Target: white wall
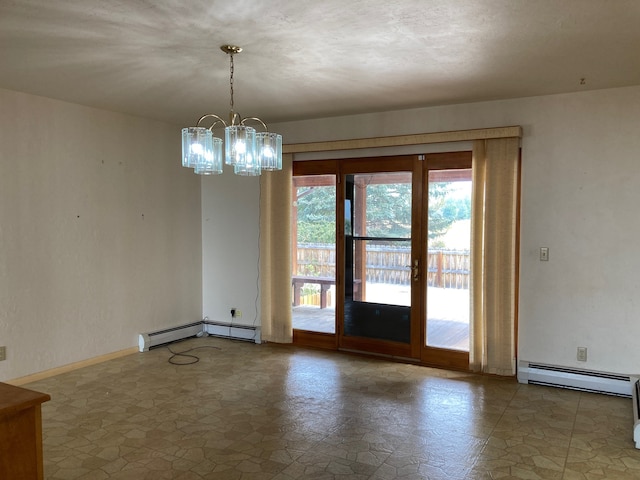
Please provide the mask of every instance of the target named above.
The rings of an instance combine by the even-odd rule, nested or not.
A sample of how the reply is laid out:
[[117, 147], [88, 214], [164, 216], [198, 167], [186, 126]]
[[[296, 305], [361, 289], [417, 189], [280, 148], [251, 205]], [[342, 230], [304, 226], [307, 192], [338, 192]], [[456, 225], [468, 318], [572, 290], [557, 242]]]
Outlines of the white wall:
[[[286, 143], [308, 142], [514, 125], [521, 125], [524, 130], [523, 141], [519, 347], [519, 359], [622, 373], [640, 373], [640, 350], [635, 346], [640, 334], [640, 302], [637, 294], [640, 284], [640, 255], [637, 248], [640, 230], [637, 211], [640, 202], [640, 86], [616, 89], [400, 111], [271, 125], [272, 130], [282, 133]], [[250, 285], [257, 273], [256, 256], [237, 254], [237, 237], [251, 234], [243, 218], [237, 217], [230, 224], [238, 227], [237, 236], [230, 232], [222, 239], [203, 228], [204, 271], [220, 270], [207, 281], [205, 273], [204, 303], [212, 311], [225, 313], [218, 299], [227, 306], [229, 299], [237, 299], [238, 284]], [[224, 189], [216, 190], [218, 184], [203, 182], [203, 217], [205, 221], [218, 206], [235, 202], [242, 193], [256, 195], [257, 184], [245, 183], [241, 179]], [[240, 211], [252, 223], [257, 217], [257, 202], [241, 201]], [[577, 346], [588, 346], [588, 362], [576, 362]], [[538, 259], [540, 246], [550, 247], [550, 261], [541, 263]], [[226, 261], [217, 253], [220, 265], [211, 265], [212, 249], [229, 253]], [[225, 278], [233, 272], [233, 283]], [[252, 239], [241, 238], [248, 244], [256, 241]], [[245, 292], [251, 298], [255, 290]]]
[[180, 127], [0, 89], [0, 345], [7, 346], [7, 360], [0, 363], [0, 382], [135, 346], [138, 333], [201, 319], [201, 238], [200, 179], [180, 166]]
[[[203, 253], [202, 257], [203, 315], [214, 321], [253, 325], [259, 325], [258, 279], [259, 191], [259, 179], [255, 177], [243, 177], [234, 175], [232, 167], [226, 166], [223, 175], [202, 178], [202, 235]], [[232, 319], [230, 313], [231, 308], [239, 309], [243, 316]]]

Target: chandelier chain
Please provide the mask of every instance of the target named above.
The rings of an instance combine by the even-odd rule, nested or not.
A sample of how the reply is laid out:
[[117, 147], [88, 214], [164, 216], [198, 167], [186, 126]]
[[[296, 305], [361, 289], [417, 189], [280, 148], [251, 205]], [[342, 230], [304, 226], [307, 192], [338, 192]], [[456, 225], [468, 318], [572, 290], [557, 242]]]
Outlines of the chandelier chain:
[[230, 104], [231, 110], [233, 113], [234, 105], [234, 62], [233, 53], [231, 53], [230, 56]]

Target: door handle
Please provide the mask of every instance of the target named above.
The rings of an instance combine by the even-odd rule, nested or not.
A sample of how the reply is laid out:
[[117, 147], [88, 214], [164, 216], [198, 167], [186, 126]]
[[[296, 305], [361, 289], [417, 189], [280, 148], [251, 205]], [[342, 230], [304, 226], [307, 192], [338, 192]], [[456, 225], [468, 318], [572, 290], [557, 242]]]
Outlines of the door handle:
[[412, 265], [408, 265], [406, 266], [411, 268], [413, 281], [418, 281], [419, 279], [420, 272], [419, 271], [419, 260], [415, 259], [414, 262], [413, 267]]

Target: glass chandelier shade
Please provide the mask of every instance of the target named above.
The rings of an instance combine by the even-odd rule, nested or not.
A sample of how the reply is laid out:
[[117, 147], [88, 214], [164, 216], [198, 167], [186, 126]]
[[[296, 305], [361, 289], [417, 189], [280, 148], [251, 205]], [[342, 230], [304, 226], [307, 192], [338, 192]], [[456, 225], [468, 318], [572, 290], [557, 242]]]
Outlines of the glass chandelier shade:
[[269, 171], [282, 170], [282, 136], [278, 134], [269, 132], [260, 132], [256, 134], [256, 149], [262, 170]]
[[[228, 123], [215, 114], [206, 114], [199, 119], [195, 127], [182, 128], [182, 166], [194, 169], [195, 174], [208, 175], [221, 174], [223, 170], [223, 163], [234, 167], [234, 173], [244, 176], [256, 176], [261, 174], [262, 170], [271, 171], [282, 169], [282, 136], [268, 131], [265, 123], [257, 117], [243, 118], [233, 110], [234, 105], [233, 96], [233, 55], [243, 51], [240, 47], [229, 45], [224, 45], [220, 48], [230, 56], [230, 76], [231, 108]], [[218, 124], [224, 125], [224, 156], [222, 139], [214, 136], [213, 131]], [[254, 121], [258, 123], [265, 129], [261, 132], [256, 132], [255, 128], [245, 125], [246, 121]], [[213, 124], [207, 128], [201, 125], [206, 119], [213, 119]]]
[[238, 164], [234, 165], [234, 174], [242, 176], [259, 176], [261, 173], [261, 169], [260, 165], [256, 162], [249, 164]]
[[229, 165], [242, 165], [246, 164], [250, 165], [256, 160], [256, 132], [254, 128], [241, 125], [233, 125], [225, 128], [225, 163]]
[[182, 166], [190, 168], [194, 168], [194, 172], [198, 174], [209, 175], [222, 173], [222, 140], [218, 138], [213, 137], [211, 130], [203, 127], [188, 127], [182, 129]]
[[194, 169], [195, 174], [208, 175], [220, 174], [223, 172], [222, 151], [222, 139], [215, 137], [211, 137], [211, 144], [210, 149], [205, 156], [204, 161], [198, 164]]

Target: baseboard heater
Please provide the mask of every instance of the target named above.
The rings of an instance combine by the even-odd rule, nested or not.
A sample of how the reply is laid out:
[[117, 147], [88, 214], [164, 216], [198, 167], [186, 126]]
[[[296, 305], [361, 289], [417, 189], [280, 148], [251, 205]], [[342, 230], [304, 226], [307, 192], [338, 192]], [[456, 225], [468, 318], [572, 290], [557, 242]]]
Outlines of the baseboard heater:
[[632, 397], [631, 380], [630, 376], [565, 367], [520, 361], [518, 369], [518, 382], [525, 383], [543, 385], [618, 396], [625, 397]]
[[153, 332], [143, 333], [139, 334], [139, 352], [145, 352], [152, 348], [165, 345], [180, 340], [196, 336], [201, 336], [206, 334], [218, 337], [249, 341], [257, 343], [261, 343], [259, 327], [246, 325], [215, 322], [205, 320], [159, 330]]
[[632, 377], [632, 398], [634, 419], [633, 434], [634, 439], [635, 443], [635, 448], [640, 449], [640, 384], [640, 379], [636, 377]]
[[144, 352], [152, 348], [164, 345], [176, 341], [202, 334], [203, 330], [202, 320], [200, 321], [147, 333], [143, 333], [139, 335], [139, 351]]
[[205, 333], [212, 336], [220, 337], [253, 342], [257, 344], [261, 343], [260, 328], [259, 326], [220, 322], [216, 322], [208, 320], [204, 320], [203, 323]]

